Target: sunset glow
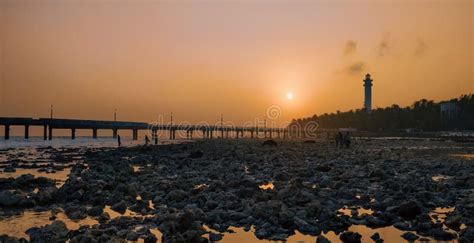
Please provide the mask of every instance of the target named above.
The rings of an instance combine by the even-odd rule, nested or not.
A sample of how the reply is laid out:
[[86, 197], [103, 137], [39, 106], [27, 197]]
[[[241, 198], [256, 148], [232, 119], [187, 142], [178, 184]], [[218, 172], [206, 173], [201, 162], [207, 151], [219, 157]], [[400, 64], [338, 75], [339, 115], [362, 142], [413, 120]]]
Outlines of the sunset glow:
[[1, 55], [0, 74], [0, 116], [49, 117], [49, 107], [53, 103], [56, 116], [89, 119], [113, 119], [113, 111], [117, 107], [119, 119], [148, 121], [155, 120], [158, 115], [175, 111], [177, 121], [197, 122], [218, 120], [221, 112], [228, 110], [226, 118], [240, 124], [264, 113], [270, 104], [287, 105], [293, 100], [291, 110], [284, 110], [279, 120], [284, 122], [296, 117], [362, 108], [363, 102], [362, 80], [367, 71], [374, 75], [373, 107], [382, 107], [396, 103], [403, 107], [420, 98], [442, 100], [474, 91], [473, 72], [473, 42], [472, 0], [440, 1], [423, 1], [413, 4], [409, 1], [336, 1], [194, 1], [44, 1], [20, 1], [0, 1], [0, 49]]
[[293, 100], [294, 96], [293, 92], [288, 92], [286, 95], [287, 99], [289, 100]]

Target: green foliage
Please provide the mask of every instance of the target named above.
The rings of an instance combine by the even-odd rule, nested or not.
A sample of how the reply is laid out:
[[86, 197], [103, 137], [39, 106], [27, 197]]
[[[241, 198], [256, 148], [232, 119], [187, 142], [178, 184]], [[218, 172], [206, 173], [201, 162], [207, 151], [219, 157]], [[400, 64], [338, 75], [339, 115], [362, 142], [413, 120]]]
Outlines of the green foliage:
[[354, 128], [365, 131], [393, 131], [410, 129], [426, 131], [453, 130], [474, 130], [474, 94], [463, 95], [459, 98], [449, 100], [449, 102], [455, 102], [460, 112], [458, 116], [454, 118], [450, 118], [442, 117], [440, 106], [441, 102], [435, 102], [431, 100], [424, 99], [414, 102], [412, 106], [403, 108], [395, 104], [389, 107], [373, 109], [371, 115], [362, 109], [353, 110], [328, 114], [326, 113], [319, 116], [315, 115], [307, 118], [293, 120], [293, 123], [298, 123], [303, 126], [307, 123], [316, 121], [320, 128]]

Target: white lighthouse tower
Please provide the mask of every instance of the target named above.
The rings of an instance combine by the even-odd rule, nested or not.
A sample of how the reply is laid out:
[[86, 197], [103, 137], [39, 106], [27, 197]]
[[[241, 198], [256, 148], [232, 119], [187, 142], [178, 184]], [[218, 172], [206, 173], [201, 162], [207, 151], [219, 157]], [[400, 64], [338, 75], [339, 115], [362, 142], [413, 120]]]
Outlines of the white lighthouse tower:
[[372, 103], [372, 85], [373, 87], [371, 76], [370, 74], [366, 74], [364, 82], [365, 97], [364, 102], [364, 107], [369, 114], [371, 113]]

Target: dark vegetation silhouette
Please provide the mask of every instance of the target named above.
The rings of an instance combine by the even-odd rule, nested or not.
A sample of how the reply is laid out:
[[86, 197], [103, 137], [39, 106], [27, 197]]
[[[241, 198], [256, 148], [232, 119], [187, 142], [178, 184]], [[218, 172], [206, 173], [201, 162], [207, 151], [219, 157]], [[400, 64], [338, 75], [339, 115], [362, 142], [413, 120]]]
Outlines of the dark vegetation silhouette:
[[[435, 102], [431, 100], [424, 99], [414, 102], [411, 106], [401, 107], [395, 103], [389, 107], [373, 109], [370, 115], [363, 109], [352, 110], [344, 112], [337, 111], [336, 113], [325, 113], [319, 116], [315, 115], [311, 117], [298, 119], [293, 119], [291, 126], [297, 124], [303, 128], [308, 122], [317, 122], [320, 128], [354, 128], [363, 131], [405, 131], [409, 130], [413, 131], [468, 130], [474, 130], [474, 94], [467, 94], [447, 101]], [[444, 102], [451, 102], [456, 104], [458, 112], [454, 117], [443, 116], [441, 112], [441, 104]]]

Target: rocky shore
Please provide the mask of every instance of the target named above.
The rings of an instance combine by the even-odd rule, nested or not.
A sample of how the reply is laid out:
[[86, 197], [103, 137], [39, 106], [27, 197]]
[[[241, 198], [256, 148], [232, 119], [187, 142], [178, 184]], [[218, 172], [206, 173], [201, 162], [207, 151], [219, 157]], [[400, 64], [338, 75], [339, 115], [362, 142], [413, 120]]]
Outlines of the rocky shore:
[[[448, 241], [453, 240], [463, 243], [474, 242], [474, 161], [453, 154], [473, 154], [474, 146], [446, 141], [402, 141], [370, 140], [356, 141], [352, 149], [338, 149], [326, 141], [289, 141], [279, 140], [262, 144], [263, 140], [226, 140], [216, 139], [169, 145], [123, 148], [48, 150], [53, 160], [64, 165], [44, 165], [53, 170], [70, 169], [70, 176], [60, 187], [53, 179], [25, 175], [14, 178], [0, 178], [0, 210], [4, 218], [24, 210], [51, 211], [50, 224], [30, 228], [26, 232], [31, 242], [54, 242], [133, 241], [156, 242], [158, 235], [152, 232], [159, 231], [164, 242], [204, 242], [221, 240], [231, 227], [252, 228], [259, 239], [284, 240], [297, 232], [318, 237], [316, 242], [330, 242], [322, 234], [330, 231], [336, 233], [342, 242], [360, 242], [361, 234], [347, 230], [352, 225], [364, 225], [371, 228], [392, 226], [405, 232], [401, 237], [408, 241], [433, 239]], [[98, 223], [71, 229], [56, 216], [62, 212], [71, 220], [92, 219]], [[28, 165], [13, 158], [1, 164], [5, 173]], [[27, 241], [13, 236], [1, 235], [0, 242]], [[112, 217], [106, 207], [118, 213], [133, 212], [129, 215]], [[378, 234], [371, 236], [372, 242], [384, 242]], [[78, 163], [78, 153], [82, 159]]]

